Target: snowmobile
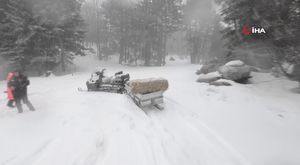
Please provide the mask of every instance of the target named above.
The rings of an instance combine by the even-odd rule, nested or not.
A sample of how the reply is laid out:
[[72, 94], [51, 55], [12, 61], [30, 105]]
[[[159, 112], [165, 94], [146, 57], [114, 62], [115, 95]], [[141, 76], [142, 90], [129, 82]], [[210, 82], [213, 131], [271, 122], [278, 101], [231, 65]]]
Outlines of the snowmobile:
[[122, 94], [125, 92], [125, 85], [130, 79], [130, 75], [128, 74], [123, 74], [123, 71], [122, 71], [115, 73], [115, 75], [108, 77], [104, 76], [106, 69], [101, 70], [103, 71], [97, 71], [92, 74], [90, 79], [86, 82], [87, 90], [90, 91], [99, 91], [110, 92], [114, 93], [114, 92]]

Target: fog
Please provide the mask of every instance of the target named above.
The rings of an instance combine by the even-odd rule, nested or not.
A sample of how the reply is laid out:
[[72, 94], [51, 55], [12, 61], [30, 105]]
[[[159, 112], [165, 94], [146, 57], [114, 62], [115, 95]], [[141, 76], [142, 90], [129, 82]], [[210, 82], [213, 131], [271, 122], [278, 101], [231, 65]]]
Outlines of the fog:
[[[15, 10], [4, 8], [0, 11], [6, 11], [8, 16], [14, 22], [21, 22], [14, 25], [18, 32], [12, 31], [15, 41], [11, 41], [15, 48], [22, 48], [21, 44], [26, 45], [22, 51], [11, 56], [2, 56], [8, 61], [19, 59], [30, 68], [34, 65], [35, 59], [49, 59], [53, 61], [43, 61], [38, 65], [45, 66], [41, 63], [50, 63], [42, 72], [49, 69], [53, 70], [59, 67], [66, 69], [66, 64], [61, 64], [61, 60], [72, 54], [77, 55], [86, 55], [94, 52], [100, 61], [109, 58], [113, 55], [119, 55], [119, 64], [138, 65], [164, 65], [167, 55], [174, 54], [191, 57], [191, 63], [199, 64], [207, 62], [217, 58], [223, 63], [232, 58], [242, 58], [252, 64], [257, 64], [256, 55], [265, 57], [264, 61], [269, 61], [267, 67], [271, 66], [271, 54], [279, 54], [285, 51], [296, 56], [295, 45], [290, 47], [286, 44], [297, 42], [281, 40], [285, 33], [292, 39], [297, 27], [297, 1], [285, 1], [268, 4], [279, 11], [264, 11], [265, 2], [252, 6], [256, 10], [254, 17], [240, 18], [234, 23], [235, 16], [243, 15], [240, 10], [226, 10], [232, 6], [237, 5], [247, 9], [252, 2], [245, 1], [245, 5], [228, 1], [221, 3], [209, 0], [152, 0], [86, 0], [82, 1], [68, 0], [24, 0], [18, 7], [25, 12], [14, 12], [15, 16], [10, 12]], [[271, 34], [251, 37], [243, 36], [242, 31], [245, 21], [258, 23], [258, 26], [265, 26], [264, 22], [269, 22], [265, 30]], [[280, 20], [289, 20], [288, 25], [282, 25], [282, 29], [271, 26], [276, 22], [266, 16], [271, 14]], [[283, 5], [289, 5], [289, 19], [279, 17], [284, 17], [284, 10], [280, 13]], [[63, 49], [68, 54], [62, 58], [60, 53]], [[283, 48], [277, 49], [278, 45]], [[18, 17], [17, 21], [13, 20]], [[23, 28], [18, 29], [21, 25]], [[244, 10], [247, 12], [252, 10]], [[11, 57], [16, 56], [21, 58]]]
[[187, 4], [184, 17], [185, 19], [185, 21], [194, 20], [200, 20], [200, 22], [204, 22], [209, 21], [216, 15], [214, 4], [214, 2], [210, 0], [200, 0], [198, 1], [188, 1]]

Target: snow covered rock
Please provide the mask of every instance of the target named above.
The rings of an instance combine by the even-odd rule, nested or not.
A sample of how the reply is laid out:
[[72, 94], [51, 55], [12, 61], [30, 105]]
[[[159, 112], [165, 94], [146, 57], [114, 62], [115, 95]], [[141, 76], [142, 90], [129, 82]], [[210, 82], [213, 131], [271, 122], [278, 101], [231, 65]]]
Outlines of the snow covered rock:
[[233, 60], [235, 61], [231, 61], [225, 64], [225, 66], [230, 66], [235, 67], [244, 66], [245, 64], [243, 61], [239, 60]]
[[210, 72], [212, 73], [205, 74], [201, 74], [197, 80], [197, 82], [204, 83], [210, 83], [220, 79], [222, 77], [219, 72]]
[[283, 71], [278, 67], [272, 67], [271, 72], [271, 74], [275, 77], [282, 77], [280, 76], [284, 75]]
[[48, 71], [42, 76], [45, 77], [55, 77], [54, 73], [52, 71]]
[[174, 57], [170, 57], [169, 61], [175, 61], [175, 58]]
[[135, 94], [139, 93], [140, 94], [144, 94], [161, 91], [166, 91], [168, 88], [169, 87], [168, 80], [161, 78], [150, 78], [148, 79], [142, 79], [132, 80], [128, 82], [128, 86], [131, 88], [131, 92]]
[[260, 72], [262, 70], [259, 68], [254, 66], [250, 66], [250, 71], [253, 72]]
[[248, 65], [240, 66], [233, 66], [225, 65], [221, 67], [220, 66], [219, 71], [220, 73], [224, 79], [226, 79], [235, 81], [248, 80], [246, 79], [250, 78], [251, 71], [251, 67], [247, 66]]
[[232, 84], [228, 82], [224, 81], [216, 81], [209, 83], [209, 85], [216, 86], [232, 86]]
[[215, 64], [207, 64], [205, 65], [204, 65], [198, 70], [196, 72], [197, 75], [203, 74], [207, 74], [208, 73], [217, 71], [218, 66]]
[[281, 66], [273, 67], [272, 70], [272, 75], [276, 77], [280, 77], [284, 75], [285, 76], [290, 79], [295, 81], [299, 81], [300, 83], [300, 64], [291, 64], [285, 63]]
[[300, 82], [300, 64], [298, 64], [294, 66], [292, 74], [294, 76], [296, 80]]
[[286, 62], [285, 61], [282, 65], [282, 69], [288, 74], [292, 74], [295, 66], [296, 65]]
[[202, 73], [201, 69], [200, 69], [196, 71], [196, 75], [198, 75], [202, 74]]

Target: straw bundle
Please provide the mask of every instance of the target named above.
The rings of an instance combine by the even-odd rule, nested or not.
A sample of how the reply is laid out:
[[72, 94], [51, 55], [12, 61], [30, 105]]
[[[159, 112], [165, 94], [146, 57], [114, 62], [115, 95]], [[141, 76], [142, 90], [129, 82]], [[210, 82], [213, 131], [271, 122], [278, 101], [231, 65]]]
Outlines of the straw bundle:
[[149, 79], [144, 79], [132, 80], [128, 82], [128, 86], [131, 88], [131, 92], [135, 94], [144, 94], [156, 92], [161, 91], [165, 91], [168, 89], [169, 83], [168, 85], [168, 80], [161, 78], [151, 78]]

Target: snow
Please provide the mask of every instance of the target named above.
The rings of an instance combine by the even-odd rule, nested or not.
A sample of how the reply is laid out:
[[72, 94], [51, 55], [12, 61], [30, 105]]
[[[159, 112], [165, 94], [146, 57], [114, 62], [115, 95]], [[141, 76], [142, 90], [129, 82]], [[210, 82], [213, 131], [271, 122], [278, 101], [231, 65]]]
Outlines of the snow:
[[201, 83], [206, 82], [204, 83], [209, 83], [217, 80], [221, 78], [223, 76], [217, 71], [215, 72], [213, 72], [205, 74], [201, 74], [199, 75], [197, 80], [196, 81]]
[[292, 74], [294, 69], [295, 65], [285, 62], [282, 66], [284, 69], [288, 74]]
[[207, 74], [201, 74], [200, 77], [204, 79], [206, 79], [219, 78], [223, 76], [217, 71], [216, 72], [212, 72]]
[[243, 66], [244, 64], [244, 62], [240, 60], [233, 60], [235, 61], [231, 61], [225, 64], [225, 66]]
[[[17, 114], [16, 110], [5, 107], [6, 100], [4, 93], [0, 97], [0, 165], [7, 165], [117, 165], [181, 165], [185, 164], [192, 165], [294, 165], [300, 165], [300, 101], [300, 94], [292, 91], [299, 83], [280, 78], [276, 78], [267, 73], [253, 73], [252, 84], [243, 85], [232, 82], [233, 86], [229, 87], [217, 87], [202, 83], [196, 83], [197, 76], [193, 73], [200, 66], [188, 64], [188, 61], [176, 60], [163, 67], [135, 67], [121, 66], [113, 62], [100, 63], [95, 61], [87, 65], [77, 67], [78, 71], [85, 70], [70, 75], [47, 78], [30, 78], [29, 98], [38, 110], [34, 112], [26, 111], [22, 114]], [[78, 92], [76, 88], [84, 86], [96, 64], [106, 68], [109, 76], [121, 70], [125, 73], [130, 73], [132, 79], [139, 79], [155, 77], [162, 77], [169, 80], [170, 87], [165, 94], [165, 109], [161, 111], [149, 108], [141, 110], [125, 95], [97, 92]], [[5, 82], [0, 82], [0, 91], [5, 91]], [[87, 63], [91, 61], [86, 58], [81, 59]]]

